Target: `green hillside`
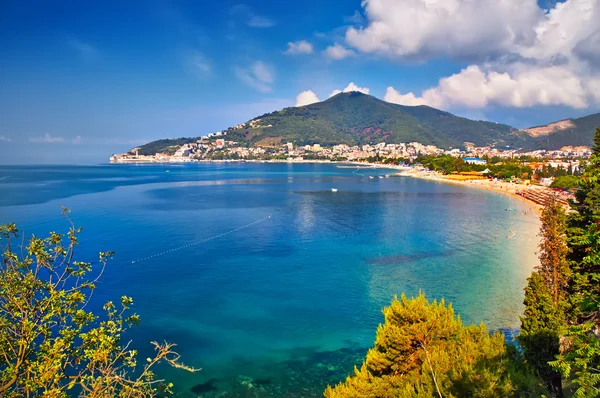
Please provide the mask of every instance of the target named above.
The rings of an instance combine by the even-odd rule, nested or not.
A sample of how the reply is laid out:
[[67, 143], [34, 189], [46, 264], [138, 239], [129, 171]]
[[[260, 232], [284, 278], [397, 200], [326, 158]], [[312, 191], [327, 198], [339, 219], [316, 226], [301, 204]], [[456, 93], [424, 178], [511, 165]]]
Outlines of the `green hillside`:
[[513, 127], [503, 124], [493, 122], [472, 120], [456, 116], [450, 113], [426, 106], [406, 106], [396, 105], [400, 109], [416, 118], [422, 123], [430, 126], [449, 137], [449, 139], [455, 142], [471, 142], [477, 145], [481, 145], [500, 144], [505, 145], [518, 146], [530, 140], [526, 134], [517, 131]]
[[190, 138], [181, 137], [183, 138], [162, 139], [151, 142], [138, 147], [140, 155], [153, 155], [157, 153], [174, 153], [178, 147], [185, 144], [190, 143], [196, 142], [200, 137]]
[[392, 104], [358, 92], [339, 94], [325, 101], [301, 107], [288, 108], [261, 116], [253, 120], [259, 124], [242, 129], [229, 129], [227, 133], [230, 139], [252, 143], [271, 143], [291, 141], [299, 145], [317, 143], [328, 145], [341, 143], [352, 144], [377, 143], [381, 142], [396, 143], [416, 141], [445, 148], [452, 146], [462, 146], [465, 141], [480, 145], [495, 144], [519, 144], [530, 139], [527, 135], [518, 132], [510, 126], [487, 122], [469, 120], [432, 108], [424, 106], [411, 107]]
[[562, 130], [556, 131], [544, 136], [538, 137], [534, 139], [535, 147], [547, 149], [559, 149], [564, 146], [593, 146], [593, 140], [595, 129], [600, 127], [600, 113], [594, 114], [579, 118], [568, 120], [575, 126]]
[[[533, 145], [533, 139], [528, 135], [504, 124], [466, 119], [428, 106], [405, 106], [389, 103], [359, 92], [349, 92], [336, 95], [324, 101], [301, 107], [292, 107], [260, 116], [249, 121], [239, 128], [226, 129], [227, 139], [249, 145], [277, 145], [288, 142], [292, 142], [297, 145], [314, 144], [330, 145], [341, 144], [358, 145], [362, 144], [419, 142], [423, 144], [431, 144], [442, 148], [461, 147], [467, 141], [479, 146], [488, 145], [524, 147]], [[196, 141], [198, 138], [181, 138], [155, 141], [140, 147], [140, 154], [150, 154], [173, 151], [173, 146]]]

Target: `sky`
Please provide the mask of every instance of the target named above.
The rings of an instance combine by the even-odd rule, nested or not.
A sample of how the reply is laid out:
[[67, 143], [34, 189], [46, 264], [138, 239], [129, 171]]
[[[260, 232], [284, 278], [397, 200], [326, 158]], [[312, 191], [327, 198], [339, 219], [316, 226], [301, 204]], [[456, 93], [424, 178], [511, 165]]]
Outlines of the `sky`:
[[167, 0], [89, 1], [4, 0], [0, 2], [0, 164], [46, 163], [83, 164], [107, 162], [110, 155], [156, 139], [200, 135], [225, 129], [271, 111], [326, 99], [339, 91], [361, 91], [390, 102], [408, 105], [429, 105], [464, 117], [501, 122], [520, 128], [600, 112], [600, 0], [363, 0], [245, 1], [171, 1]]

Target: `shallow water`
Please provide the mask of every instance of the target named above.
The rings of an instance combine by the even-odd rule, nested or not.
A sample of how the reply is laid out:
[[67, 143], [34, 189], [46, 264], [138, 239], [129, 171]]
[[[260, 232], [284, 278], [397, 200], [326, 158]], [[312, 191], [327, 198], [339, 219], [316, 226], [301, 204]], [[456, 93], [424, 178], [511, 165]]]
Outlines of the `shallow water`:
[[491, 329], [518, 327], [525, 279], [534, 267], [538, 221], [520, 201], [483, 190], [404, 177], [368, 179], [369, 175], [391, 173], [385, 170], [363, 169], [358, 176], [355, 169], [323, 164], [236, 164], [54, 166], [44, 167], [0, 167], [0, 222], [16, 222], [27, 234], [63, 230], [69, 227], [60, 215], [60, 206], [70, 207], [75, 224], [84, 226], [79, 254], [81, 260], [92, 260], [101, 249], [117, 252], [94, 296], [96, 304], [128, 294], [135, 299], [135, 311], [142, 316], [142, 325], [130, 333], [143, 359], [148, 353], [148, 341], [165, 339], [177, 343], [185, 363], [204, 368], [201, 373], [189, 374], [167, 369], [161, 374], [174, 382], [179, 396], [320, 396], [325, 385], [342, 380], [362, 358], [374, 339], [377, 324], [382, 321], [381, 309], [396, 295], [425, 291], [429, 297], [449, 300], [465, 322], [484, 322]]

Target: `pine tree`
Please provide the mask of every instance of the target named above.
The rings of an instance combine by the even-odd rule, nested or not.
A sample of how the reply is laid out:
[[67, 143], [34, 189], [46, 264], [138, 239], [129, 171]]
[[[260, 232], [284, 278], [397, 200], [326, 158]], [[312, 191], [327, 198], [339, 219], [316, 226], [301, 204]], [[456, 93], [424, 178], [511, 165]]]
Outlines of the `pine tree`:
[[524, 314], [521, 318], [521, 330], [518, 341], [523, 350], [524, 356], [528, 365], [532, 367], [554, 395], [562, 398], [562, 382], [560, 373], [550, 367], [549, 362], [553, 361], [559, 353], [560, 343], [560, 334], [565, 325], [564, 314], [554, 303], [553, 293], [546, 284], [545, 280], [539, 272], [534, 272], [529, 279], [525, 291], [524, 303], [526, 308]]
[[551, 293], [554, 305], [558, 307], [563, 307], [565, 299], [566, 291], [571, 275], [569, 264], [567, 258], [569, 251], [566, 234], [567, 222], [565, 211], [561, 204], [556, 202], [550, 202], [543, 210], [541, 216], [541, 221], [540, 238], [541, 238], [539, 259], [540, 263], [536, 270], [540, 275]]
[[540, 396], [544, 391], [538, 384], [516, 361], [517, 352], [506, 345], [500, 333], [490, 334], [483, 325], [464, 326], [450, 305], [446, 306], [444, 301], [429, 303], [421, 293], [417, 298], [408, 299], [403, 295], [400, 300], [395, 297], [390, 306], [383, 310], [385, 321], [377, 330], [375, 346], [369, 350], [361, 367], [344, 382], [334, 387], [328, 387], [325, 393], [326, 398], [357, 397], [502, 397], [527, 395]]
[[526, 361], [538, 374], [544, 381], [550, 391], [558, 397], [562, 397], [562, 383], [560, 373], [550, 367], [549, 362], [554, 360], [559, 353], [561, 331], [566, 327], [565, 312], [567, 304], [566, 291], [570, 277], [570, 272], [567, 256], [569, 252], [566, 235], [566, 213], [560, 204], [553, 202], [546, 205], [542, 211], [541, 220], [542, 224], [539, 235], [541, 239], [540, 246], [539, 264], [529, 279], [525, 292], [525, 311], [521, 321], [521, 333], [518, 339], [523, 349]]
[[594, 139], [595, 145], [589, 163], [580, 179], [580, 188], [576, 195], [576, 201], [571, 205], [576, 211], [569, 216], [569, 244], [572, 253], [569, 257], [574, 272], [571, 287], [573, 299], [572, 315], [577, 322], [594, 321], [597, 329], [600, 329], [600, 128], [597, 128]]
[[585, 397], [600, 397], [600, 200], [600, 127], [595, 132], [593, 153], [580, 179], [580, 187], [571, 206], [575, 211], [569, 214], [567, 234], [569, 247], [571, 251], [568, 257], [572, 271], [572, 277], [569, 285], [570, 305], [566, 314], [570, 325], [564, 337], [563, 352], [551, 365], [565, 376], [570, 378], [577, 387], [576, 396]]

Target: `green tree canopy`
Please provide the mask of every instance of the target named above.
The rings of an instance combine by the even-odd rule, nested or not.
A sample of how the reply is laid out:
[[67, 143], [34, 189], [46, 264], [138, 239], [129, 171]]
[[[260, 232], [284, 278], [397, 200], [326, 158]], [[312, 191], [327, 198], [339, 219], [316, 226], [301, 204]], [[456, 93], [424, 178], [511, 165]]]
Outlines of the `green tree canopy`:
[[577, 176], [571, 175], [567, 175], [563, 176], [556, 177], [556, 179], [552, 182], [551, 187], [553, 188], [568, 189], [577, 188], [579, 185], [579, 179]]
[[134, 301], [123, 295], [118, 305], [108, 301], [104, 306], [105, 315], [99, 316], [86, 308], [112, 252], [99, 253], [98, 269], [92, 271], [92, 263], [75, 261], [75, 249], [78, 245], [78, 235], [81, 230], [72, 225], [67, 234], [51, 232], [47, 238], [32, 236], [24, 247], [12, 247], [22, 242], [22, 237], [15, 224], [0, 225], [0, 241], [5, 246], [0, 267], [0, 397], [65, 397], [72, 395], [87, 397], [144, 397], [156, 395], [159, 391], [168, 392], [171, 386], [156, 379], [153, 370], [160, 361], [192, 372], [197, 370], [178, 363], [179, 355], [173, 351], [173, 343], [153, 343], [157, 355], [137, 365], [137, 351], [121, 340], [129, 326], [139, 323], [139, 316], [128, 313]]
[[538, 397], [543, 391], [513, 359], [518, 353], [504, 344], [504, 337], [500, 333], [490, 334], [483, 325], [464, 326], [450, 305], [446, 306], [445, 301], [429, 303], [422, 293], [415, 298], [409, 299], [403, 295], [400, 299], [394, 298], [390, 306], [383, 309], [385, 321], [378, 328], [374, 347], [370, 349], [361, 367], [344, 382], [334, 387], [328, 387], [324, 395], [329, 398], [350, 397], [480, 397], [517, 396], [526, 391]]
[[570, 250], [569, 258], [572, 274], [568, 290], [570, 295], [570, 304], [566, 314], [570, 327], [563, 333], [561, 354], [550, 364], [574, 383], [577, 388], [575, 395], [579, 397], [600, 397], [600, 199], [600, 128], [596, 128], [593, 153], [580, 179], [580, 187], [576, 194], [576, 200], [571, 203], [572, 210], [569, 214], [567, 231], [568, 243]]

